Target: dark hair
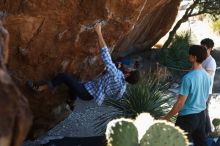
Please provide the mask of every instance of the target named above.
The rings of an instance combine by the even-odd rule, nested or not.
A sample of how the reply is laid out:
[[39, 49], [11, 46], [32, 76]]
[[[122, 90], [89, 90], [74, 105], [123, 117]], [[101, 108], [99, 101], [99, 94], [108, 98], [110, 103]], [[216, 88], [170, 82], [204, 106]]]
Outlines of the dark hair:
[[130, 74], [126, 79], [127, 82], [131, 84], [135, 84], [139, 81], [140, 77], [140, 72], [137, 70], [133, 70], [135, 71], [131, 71]]
[[196, 62], [201, 63], [207, 58], [207, 51], [205, 47], [200, 45], [194, 45], [190, 47], [189, 50], [189, 55], [196, 56], [197, 59]]
[[213, 40], [209, 38], [207, 38], [203, 39], [200, 43], [202, 45], [206, 46], [208, 48], [213, 48], [214, 46], [214, 41]]

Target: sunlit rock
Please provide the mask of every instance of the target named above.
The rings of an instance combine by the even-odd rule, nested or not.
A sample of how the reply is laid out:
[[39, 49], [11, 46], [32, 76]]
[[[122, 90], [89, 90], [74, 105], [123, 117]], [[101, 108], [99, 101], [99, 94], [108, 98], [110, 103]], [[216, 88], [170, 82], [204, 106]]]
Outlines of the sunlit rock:
[[[6, 26], [11, 34], [10, 48], [9, 71], [15, 82], [30, 102], [30, 106], [34, 116], [32, 131], [30, 135], [34, 137], [38, 136], [44, 133], [68, 115], [68, 111], [64, 106], [60, 106], [68, 96], [65, 88], [51, 92], [43, 93], [34, 93], [28, 90], [25, 86], [25, 81], [32, 78], [34, 81], [43, 80], [47, 80], [54, 76], [59, 70], [62, 63], [69, 59], [70, 64], [67, 71], [79, 75], [82, 80], [86, 80], [92, 78], [101, 72], [103, 68], [103, 64], [100, 58], [97, 43], [97, 37], [93, 29], [95, 23], [100, 21], [103, 25], [103, 34], [109, 47], [113, 49], [113, 57], [122, 56], [146, 49], [152, 46], [164, 35], [168, 32], [174, 21], [179, 7], [180, 0], [127, 0], [125, 1], [117, 0], [42, 0], [38, 1], [34, 0], [5, 0], [0, 2], [0, 10], [6, 11], [8, 15]], [[60, 113], [54, 112], [54, 109], [59, 109]]]

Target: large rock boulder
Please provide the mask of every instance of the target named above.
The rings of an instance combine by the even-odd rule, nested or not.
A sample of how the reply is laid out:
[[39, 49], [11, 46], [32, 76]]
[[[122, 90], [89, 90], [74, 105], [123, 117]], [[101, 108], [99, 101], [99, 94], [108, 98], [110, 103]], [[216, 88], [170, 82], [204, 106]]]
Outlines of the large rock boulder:
[[63, 88], [54, 92], [44, 93], [37, 94], [29, 91], [25, 86], [26, 79], [41, 80], [50, 79], [59, 69], [62, 63], [69, 59], [70, 63], [68, 71], [80, 75], [82, 80], [90, 79], [102, 71], [102, 62], [98, 54], [97, 43], [97, 38], [93, 28], [94, 24], [98, 21], [103, 22], [103, 33], [109, 47], [114, 49], [114, 57], [121, 56], [148, 48], [155, 44], [162, 36], [166, 34], [171, 27], [177, 14], [180, 0], [89, 0], [42, 0], [38, 1], [34, 0], [5, 0], [0, 2], [0, 10], [4, 10], [9, 14], [6, 25], [11, 35], [9, 69], [10, 74], [18, 86], [28, 99], [30, 103], [34, 118], [32, 130], [32, 136], [37, 136], [41, 134], [68, 115], [64, 102], [67, 95], [63, 94]]
[[180, 4], [180, 0], [147, 0], [145, 6], [140, 15], [138, 20], [134, 26], [134, 28], [125, 35], [123, 36], [122, 40], [117, 43], [116, 50], [114, 53], [115, 55], [124, 56], [128, 55], [132, 53], [142, 52], [150, 48], [158, 42], [171, 28], [174, 22], [178, 12], [178, 7]]
[[20, 93], [18, 89], [12, 81], [9, 75], [4, 70], [0, 68], [0, 120], [0, 146], [21, 146], [28, 132], [32, 122], [32, 117], [28, 102], [26, 98]]

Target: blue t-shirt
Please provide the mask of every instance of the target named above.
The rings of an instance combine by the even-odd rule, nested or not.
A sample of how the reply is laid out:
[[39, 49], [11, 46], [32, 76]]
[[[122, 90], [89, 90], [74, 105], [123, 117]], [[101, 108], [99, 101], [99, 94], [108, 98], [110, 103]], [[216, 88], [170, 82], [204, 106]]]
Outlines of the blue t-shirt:
[[179, 94], [187, 97], [186, 101], [182, 109], [180, 110], [179, 115], [187, 115], [196, 113], [200, 113], [202, 111], [206, 109], [206, 104], [209, 94], [209, 88], [211, 84], [211, 79], [207, 72], [203, 69], [198, 69], [200, 70], [194, 70], [190, 72], [183, 77], [182, 82], [180, 88]]

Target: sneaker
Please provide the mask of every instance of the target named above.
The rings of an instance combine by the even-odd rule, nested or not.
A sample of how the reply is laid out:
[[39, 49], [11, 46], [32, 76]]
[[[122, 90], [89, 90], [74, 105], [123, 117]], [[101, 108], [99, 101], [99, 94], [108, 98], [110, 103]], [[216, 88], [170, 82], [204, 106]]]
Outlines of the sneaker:
[[33, 91], [38, 92], [40, 91], [38, 91], [39, 87], [38, 85], [34, 84], [32, 80], [30, 80], [26, 81], [26, 83], [27, 87], [31, 89]]
[[68, 98], [66, 101], [66, 103], [69, 107], [71, 111], [73, 111], [75, 106], [74, 107], [75, 100]]
[[69, 103], [69, 107], [71, 111], [74, 111], [75, 106], [74, 105], [70, 105]]

